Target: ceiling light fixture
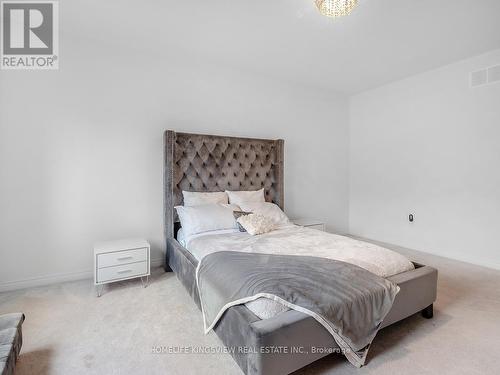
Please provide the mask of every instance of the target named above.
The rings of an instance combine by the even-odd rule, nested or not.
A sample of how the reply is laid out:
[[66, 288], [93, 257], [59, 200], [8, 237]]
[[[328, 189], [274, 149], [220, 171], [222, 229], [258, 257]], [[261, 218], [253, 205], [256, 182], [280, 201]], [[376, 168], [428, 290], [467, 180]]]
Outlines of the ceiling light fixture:
[[358, 0], [315, 0], [315, 4], [322, 15], [333, 18], [349, 15], [354, 8], [357, 4]]

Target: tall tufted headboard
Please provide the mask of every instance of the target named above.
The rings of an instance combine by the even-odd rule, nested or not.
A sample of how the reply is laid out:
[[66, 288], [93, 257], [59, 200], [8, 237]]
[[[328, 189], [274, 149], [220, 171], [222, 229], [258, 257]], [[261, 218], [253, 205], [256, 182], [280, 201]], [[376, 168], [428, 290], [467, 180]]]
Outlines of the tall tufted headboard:
[[266, 201], [275, 203], [283, 209], [284, 205], [284, 180], [283, 176], [284, 158], [284, 141], [220, 136], [183, 133], [166, 130], [164, 137], [164, 198], [165, 234], [166, 238], [174, 237], [174, 224], [178, 218], [174, 207], [183, 203], [182, 191], [211, 192], [229, 190], [256, 190], [264, 188]]

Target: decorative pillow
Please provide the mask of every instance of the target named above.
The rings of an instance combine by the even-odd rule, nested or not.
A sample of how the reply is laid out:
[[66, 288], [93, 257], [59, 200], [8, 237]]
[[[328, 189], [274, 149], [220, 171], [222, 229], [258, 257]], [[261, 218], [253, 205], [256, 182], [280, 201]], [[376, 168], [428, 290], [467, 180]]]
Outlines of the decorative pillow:
[[290, 220], [282, 210], [275, 204], [267, 202], [242, 202], [240, 206], [243, 211], [247, 211], [264, 216], [272, 220], [276, 226], [280, 226], [287, 225], [291, 224]]
[[183, 205], [187, 207], [189, 206], [193, 206], [211, 204], [218, 204], [216, 203], [224, 204], [228, 204], [228, 195], [224, 192], [196, 192], [182, 191], [184, 203]]
[[183, 230], [184, 237], [186, 238], [194, 234], [217, 230], [228, 229], [233, 229], [237, 228], [237, 224], [233, 215], [233, 211], [232, 207], [219, 204], [208, 204], [189, 207], [181, 206], [176, 206], [176, 208]]
[[237, 221], [250, 235], [256, 235], [266, 233], [272, 231], [275, 227], [274, 222], [270, 219], [264, 216], [256, 214], [248, 214], [250, 215], [245, 215], [238, 218]]
[[244, 216], [251, 214], [251, 212], [239, 211], [235, 210], [234, 212], [233, 210], [233, 215], [235, 219], [237, 222], [238, 227], [240, 232], [244, 232], [246, 231], [243, 227], [237, 220], [239, 217]]
[[229, 203], [234, 204], [240, 205], [240, 203], [245, 202], [265, 202], [264, 192], [264, 188], [256, 191], [230, 191], [226, 190], [226, 194], [228, 195], [229, 199]]

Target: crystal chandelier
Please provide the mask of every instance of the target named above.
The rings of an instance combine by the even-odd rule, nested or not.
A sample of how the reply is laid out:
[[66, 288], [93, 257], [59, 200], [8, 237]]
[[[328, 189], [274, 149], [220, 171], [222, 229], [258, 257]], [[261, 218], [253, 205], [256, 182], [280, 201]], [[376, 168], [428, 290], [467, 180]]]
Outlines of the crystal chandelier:
[[342, 16], [349, 15], [354, 8], [357, 4], [358, 0], [315, 0], [316, 5], [322, 15], [333, 18]]

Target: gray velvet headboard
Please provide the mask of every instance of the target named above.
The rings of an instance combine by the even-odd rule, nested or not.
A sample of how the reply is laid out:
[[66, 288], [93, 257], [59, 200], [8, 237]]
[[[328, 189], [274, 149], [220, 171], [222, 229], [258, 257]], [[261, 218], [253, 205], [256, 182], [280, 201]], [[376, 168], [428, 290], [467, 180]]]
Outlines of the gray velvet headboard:
[[229, 190], [256, 190], [264, 188], [266, 201], [272, 202], [284, 209], [284, 180], [283, 176], [284, 160], [284, 140], [257, 139], [183, 133], [166, 130], [164, 137], [164, 200], [165, 234], [166, 238], [174, 237], [174, 223], [178, 219], [174, 207], [183, 203], [182, 191], [211, 192]]

